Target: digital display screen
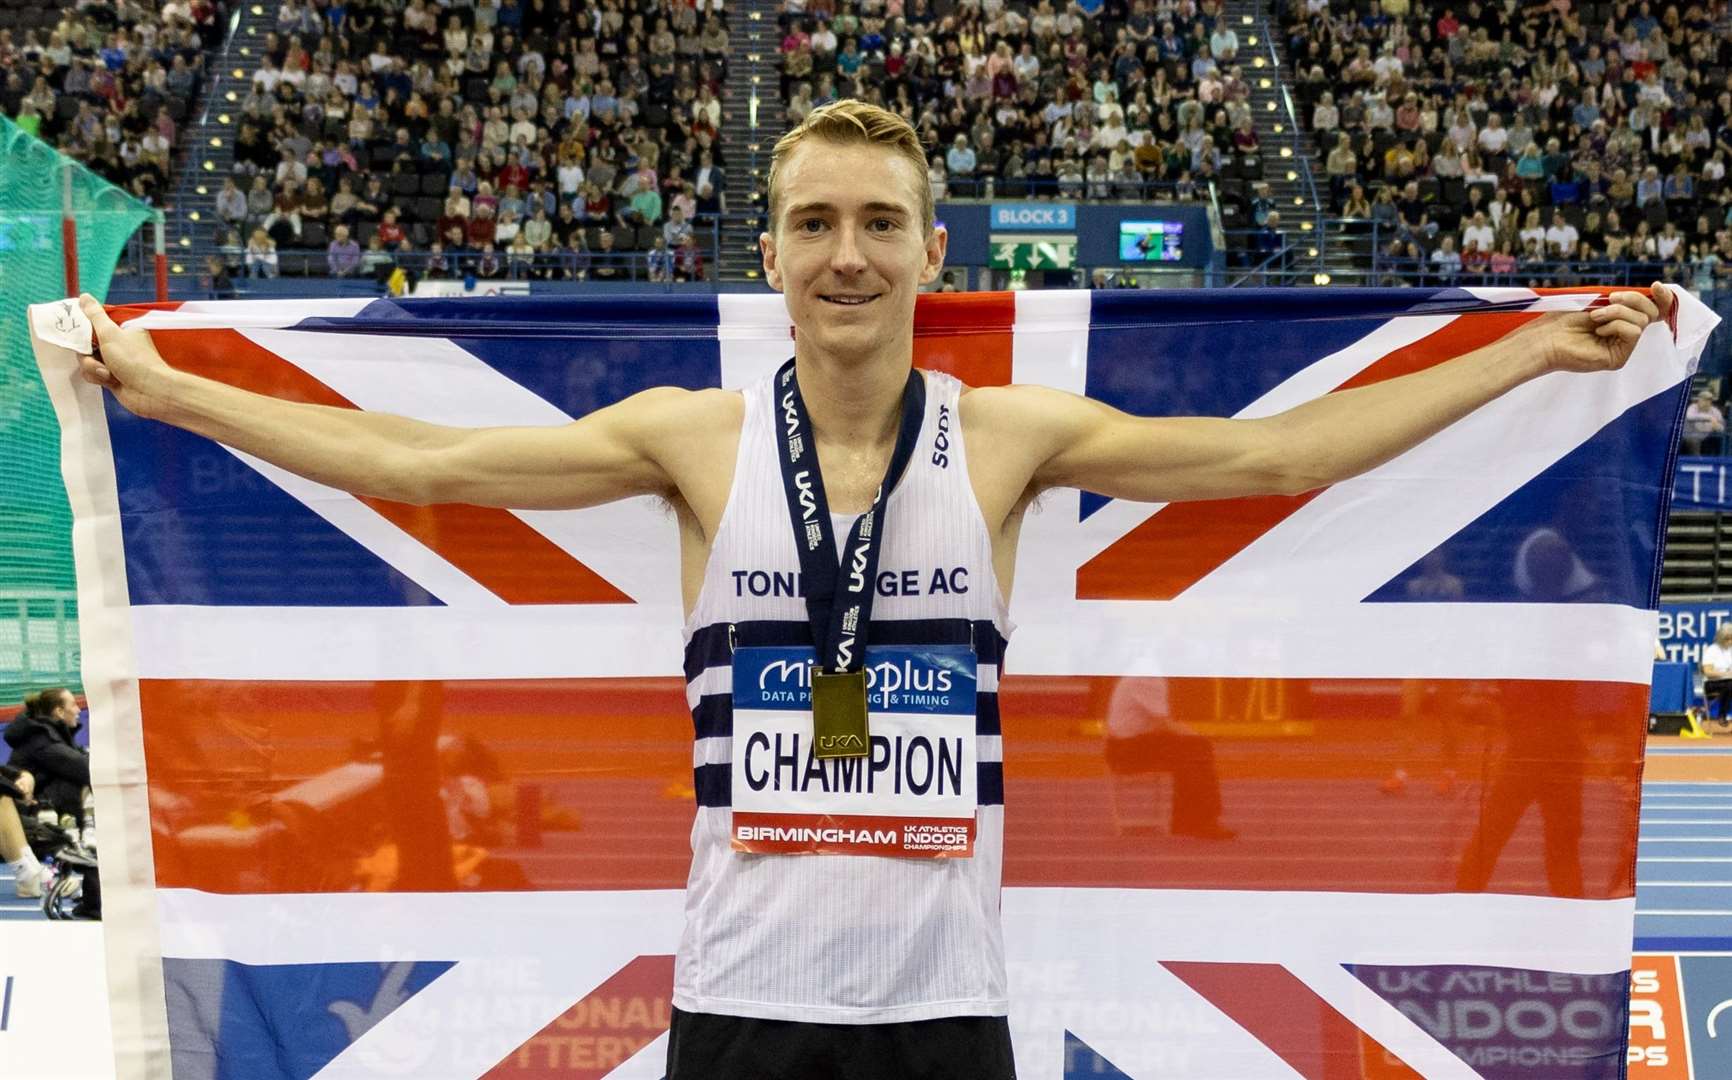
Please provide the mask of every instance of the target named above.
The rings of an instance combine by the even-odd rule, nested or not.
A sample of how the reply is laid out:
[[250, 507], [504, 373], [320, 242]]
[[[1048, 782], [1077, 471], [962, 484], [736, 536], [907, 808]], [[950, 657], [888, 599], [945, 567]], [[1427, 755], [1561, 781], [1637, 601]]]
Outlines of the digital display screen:
[[1119, 242], [1119, 258], [1121, 262], [1162, 262], [1179, 261], [1182, 257], [1182, 243], [1183, 223], [1170, 221], [1124, 221], [1120, 223]]

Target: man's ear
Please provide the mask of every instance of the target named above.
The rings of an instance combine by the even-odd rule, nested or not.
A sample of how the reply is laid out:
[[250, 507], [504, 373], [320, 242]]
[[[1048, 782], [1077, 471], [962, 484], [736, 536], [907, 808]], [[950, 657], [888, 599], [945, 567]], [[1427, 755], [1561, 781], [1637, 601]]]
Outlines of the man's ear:
[[775, 239], [771, 231], [760, 232], [759, 243], [763, 271], [766, 283], [778, 292], [782, 291], [783, 285], [778, 263]]
[[942, 271], [947, 250], [948, 234], [946, 228], [941, 225], [935, 225], [931, 235], [927, 238], [925, 246], [926, 261], [919, 279], [921, 285], [929, 284], [937, 279]]

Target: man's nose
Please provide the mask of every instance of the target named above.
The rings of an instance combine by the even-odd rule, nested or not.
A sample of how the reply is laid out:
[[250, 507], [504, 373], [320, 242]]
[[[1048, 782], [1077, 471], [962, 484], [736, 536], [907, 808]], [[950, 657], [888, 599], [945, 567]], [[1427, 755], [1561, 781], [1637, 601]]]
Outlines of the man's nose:
[[857, 272], [865, 268], [865, 260], [857, 238], [857, 232], [852, 226], [844, 225], [837, 229], [837, 242], [832, 254], [832, 267], [840, 272]]

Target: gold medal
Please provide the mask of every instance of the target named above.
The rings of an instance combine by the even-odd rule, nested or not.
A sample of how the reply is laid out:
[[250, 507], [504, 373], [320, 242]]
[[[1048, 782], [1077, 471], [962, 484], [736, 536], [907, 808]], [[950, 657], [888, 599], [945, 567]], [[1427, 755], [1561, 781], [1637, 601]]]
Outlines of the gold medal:
[[867, 756], [869, 749], [866, 672], [861, 669], [852, 672], [830, 673], [815, 670], [812, 675], [812, 709], [814, 721], [815, 756], [821, 759]]

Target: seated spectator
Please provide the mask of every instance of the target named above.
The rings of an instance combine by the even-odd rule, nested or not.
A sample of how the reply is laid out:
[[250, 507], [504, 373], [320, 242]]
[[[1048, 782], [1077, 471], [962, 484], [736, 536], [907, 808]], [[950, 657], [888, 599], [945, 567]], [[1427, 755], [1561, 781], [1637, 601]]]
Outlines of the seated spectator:
[[1461, 272], [1463, 265], [1461, 254], [1456, 250], [1453, 236], [1444, 235], [1441, 240], [1438, 247], [1432, 251], [1429, 260], [1432, 269], [1442, 283], [1451, 283]]
[[247, 194], [247, 210], [245, 221], [251, 223], [259, 223], [272, 214], [275, 204], [275, 197], [270, 188], [267, 176], [261, 174], [253, 177], [251, 186]]
[[383, 285], [397, 265], [392, 249], [385, 244], [381, 231], [371, 236], [367, 247], [361, 254], [357, 272], [358, 276], [370, 278]]
[[203, 277], [212, 299], [232, 299], [236, 292], [226, 261], [221, 254], [212, 254], [205, 258], [206, 273]]
[[652, 282], [672, 282], [674, 273], [674, 252], [669, 248], [665, 236], [657, 236], [646, 257], [648, 279]]
[[90, 785], [89, 752], [75, 743], [74, 737], [81, 727], [80, 707], [71, 692], [63, 688], [53, 688], [26, 696], [23, 710], [0, 733], [11, 752], [9, 762], [12, 767], [29, 772], [34, 778], [36, 800], [65, 817], [71, 817], [82, 826], [85, 800]]
[[679, 207], [674, 207], [667, 222], [662, 227], [662, 236], [668, 249], [675, 250], [679, 248], [686, 237], [693, 234], [692, 224], [685, 218], [683, 210]]
[[610, 230], [605, 229], [600, 232], [598, 244], [589, 259], [588, 275], [591, 280], [606, 281], [623, 280], [629, 276], [629, 269], [623, 255], [616, 250], [614, 236]]
[[1551, 226], [1545, 232], [1544, 236], [1547, 253], [1557, 258], [1567, 258], [1575, 251], [1579, 236], [1578, 230], [1568, 222], [1562, 211], [1554, 211]]
[[1495, 232], [1484, 212], [1476, 211], [1462, 231], [1462, 247], [1464, 252], [1477, 250], [1489, 254], [1495, 246]]
[[223, 186], [216, 196], [216, 210], [219, 220], [226, 225], [240, 225], [246, 221], [248, 214], [248, 205], [247, 196], [237, 187], [234, 176], [224, 178]]
[[694, 282], [707, 280], [703, 254], [694, 234], [687, 234], [676, 253], [675, 281]]
[[508, 276], [514, 280], [526, 280], [530, 277], [536, 254], [536, 249], [520, 229], [513, 238], [507, 250]]
[[330, 274], [335, 277], [349, 277], [361, 270], [361, 259], [362, 253], [359, 245], [351, 236], [348, 226], [339, 224], [335, 229], [327, 248], [327, 267]]
[[263, 229], [279, 242], [286, 243], [292, 238], [298, 240], [302, 232], [301, 201], [300, 185], [296, 181], [288, 180], [282, 182], [275, 197], [272, 211], [262, 222]]
[[276, 278], [279, 271], [277, 249], [277, 245], [263, 227], [255, 228], [245, 250], [245, 264], [246, 272], [249, 277]]

